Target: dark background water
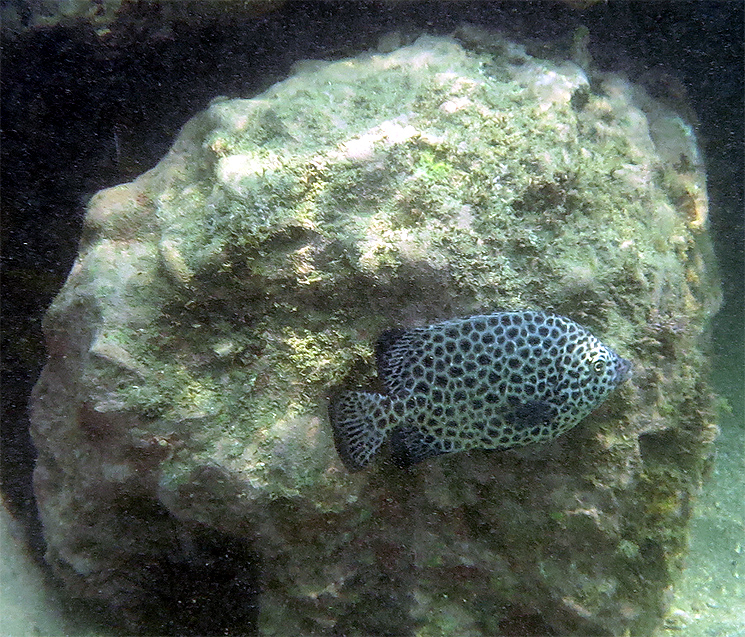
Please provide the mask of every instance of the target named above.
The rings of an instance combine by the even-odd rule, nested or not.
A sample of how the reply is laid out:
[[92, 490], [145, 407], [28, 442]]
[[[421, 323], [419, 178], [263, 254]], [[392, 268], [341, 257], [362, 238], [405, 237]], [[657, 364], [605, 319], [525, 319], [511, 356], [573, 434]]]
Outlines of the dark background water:
[[100, 35], [88, 24], [29, 29], [14, 37], [4, 36], [1, 106], [3, 132], [0, 167], [2, 183], [2, 494], [11, 512], [24, 523], [30, 543], [40, 555], [43, 548], [31, 485], [34, 450], [28, 432], [27, 399], [45, 361], [40, 318], [63, 283], [75, 257], [86, 201], [99, 189], [130, 180], [154, 165], [167, 151], [180, 127], [216, 96], [251, 97], [285, 76], [295, 61], [311, 58], [338, 59], [375, 46], [380, 36], [390, 32], [447, 34], [464, 21], [519, 38], [557, 40], [568, 46], [575, 28], [585, 24], [591, 34], [590, 51], [599, 68], [624, 72], [662, 98], [678, 103], [685, 95], [692, 109], [707, 161], [711, 202], [710, 221], [724, 284], [725, 304], [714, 325], [715, 358], [715, 366], [728, 369], [726, 392], [736, 414], [742, 414], [745, 261], [743, 257], [743, 24], [745, 3], [740, 2], [610, 2], [579, 10], [557, 2], [358, 3], [290, 2], [273, 11], [257, 15], [214, 11], [190, 16], [182, 10], [179, 21], [168, 20], [168, 9], [160, 3], [139, 3], [125, 9], [107, 34]]

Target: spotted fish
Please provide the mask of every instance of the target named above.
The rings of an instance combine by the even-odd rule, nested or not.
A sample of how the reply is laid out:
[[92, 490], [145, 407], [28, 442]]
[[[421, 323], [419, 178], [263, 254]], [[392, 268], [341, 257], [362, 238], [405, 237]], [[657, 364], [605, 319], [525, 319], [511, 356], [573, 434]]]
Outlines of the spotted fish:
[[585, 328], [567, 318], [535, 311], [511, 311], [452, 320], [421, 328], [386, 331], [377, 343], [377, 363], [385, 393], [345, 390], [331, 400], [329, 411], [336, 449], [347, 470], [358, 471], [367, 466], [386, 440], [390, 440], [393, 461], [402, 468], [441, 454], [473, 449], [502, 449], [549, 441], [575, 426], [608, 397], [615, 388], [631, 376], [631, 363], [603, 344]]

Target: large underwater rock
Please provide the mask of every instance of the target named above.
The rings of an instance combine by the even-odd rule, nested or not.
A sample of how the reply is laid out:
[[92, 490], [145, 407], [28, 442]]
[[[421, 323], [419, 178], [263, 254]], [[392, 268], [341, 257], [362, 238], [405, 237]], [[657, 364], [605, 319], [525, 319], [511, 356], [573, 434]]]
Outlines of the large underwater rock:
[[[293, 76], [253, 99], [217, 101], [187, 124], [166, 158], [134, 182], [101, 191], [90, 202], [78, 260], [44, 321], [50, 357], [33, 397], [33, 434], [39, 453], [35, 485], [52, 567], [73, 594], [105, 604], [134, 632], [168, 611], [161, 630], [245, 632], [256, 622], [262, 635], [347, 635], [648, 634], [660, 621], [685, 549], [691, 502], [706, 469], [716, 431], [705, 356], [706, 328], [719, 300], [706, 231], [707, 203], [702, 163], [691, 126], [622, 77], [584, 70], [576, 62], [539, 60], [511, 42], [463, 29], [456, 39], [427, 37], [388, 53], [300, 65]], [[634, 377], [583, 423], [550, 445], [519, 451], [454, 453], [400, 471], [384, 461], [350, 475], [337, 458], [327, 417], [327, 396], [334, 387], [375, 384], [374, 343], [380, 331], [500, 308], [538, 308], [565, 314], [585, 325], [634, 365]]]

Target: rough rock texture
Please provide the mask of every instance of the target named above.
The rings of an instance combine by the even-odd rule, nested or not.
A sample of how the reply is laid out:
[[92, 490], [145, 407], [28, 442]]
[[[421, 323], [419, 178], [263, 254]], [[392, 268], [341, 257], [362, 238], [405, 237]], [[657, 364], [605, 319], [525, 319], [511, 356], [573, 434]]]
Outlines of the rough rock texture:
[[[251, 100], [218, 101], [187, 124], [168, 156], [136, 181], [100, 192], [90, 202], [79, 258], [45, 320], [50, 357], [33, 398], [33, 434], [40, 453], [34, 481], [48, 543], [48, 560], [73, 593], [107, 604], [135, 631], [172, 606], [176, 614], [162, 630], [244, 632], [255, 619], [250, 595], [260, 585], [258, 628], [262, 635], [347, 635], [646, 634], [659, 622], [684, 551], [692, 498], [702, 479], [715, 430], [702, 338], [719, 298], [706, 235], [706, 196], [701, 162], [691, 127], [621, 77], [585, 71], [571, 61], [544, 61], [501, 39], [463, 30], [456, 39], [426, 38], [389, 53], [299, 66], [295, 75]], [[382, 329], [497, 309], [538, 308], [563, 313], [584, 324], [635, 365], [635, 377], [584, 423], [549, 446], [510, 452], [474, 452], [433, 459], [403, 472], [383, 462], [359, 474], [348, 475], [336, 457], [326, 416], [326, 395], [335, 386], [374, 383], [373, 342]]]

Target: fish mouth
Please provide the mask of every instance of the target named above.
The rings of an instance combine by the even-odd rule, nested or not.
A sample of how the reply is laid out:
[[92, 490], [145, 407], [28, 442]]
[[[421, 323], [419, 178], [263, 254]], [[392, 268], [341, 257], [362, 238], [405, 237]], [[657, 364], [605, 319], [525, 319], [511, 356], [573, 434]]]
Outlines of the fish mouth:
[[633, 373], [633, 368], [632, 363], [628, 360], [619, 357], [618, 362], [616, 373], [616, 382], [619, 384], [624, 382], [628, 380], [632, 377]]

